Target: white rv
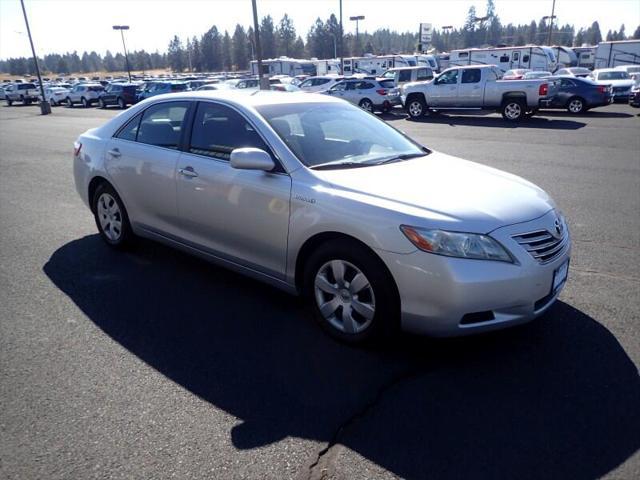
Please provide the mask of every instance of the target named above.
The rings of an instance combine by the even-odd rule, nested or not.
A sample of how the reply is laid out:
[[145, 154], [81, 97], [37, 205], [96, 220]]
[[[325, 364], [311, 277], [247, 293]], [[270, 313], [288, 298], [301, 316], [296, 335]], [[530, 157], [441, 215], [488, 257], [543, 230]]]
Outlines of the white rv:
[[316, 68], [316, 75], [320, 76], [333, 75], [341, 75], [340, 64], [340, 59], [322, 59], [312, 58], [311, 60], [314, 64]]
[[[288, 75], [293, 77], [299, 75], [316, 75], [316, 67], [311, 60], [301, 59], [297, 59], [286, 57], [280, 57], [276, 59], [266, 59], [262, 61], [263, 69], [263, 74], [268, 74], [269, 76], [278, 75]], [[257, 61], [253, 60], [251, 62], [251, 73], [254, 75], [258, 75], [258, 70]]]
[[529, 45], [527, 46], [478, 49], [474, 48], [470, 49], [451, 50], [449, 57], [449, 67], [454, 66], [477, 65], [494, 65], [501, 69], [503, 72], [511, 69], [526, 68], [536, 71], [547, 71], [552, 72], [557, 69], [557, 59], [552, 47]]
[[368, 75], [380, 75], [390, 68], [399, 67], [417, 66], [416, 55], [386, 55], [376, 56], [368, 54], [363, 57], [350, 57], [344, 59], [344, 75], [351, 75], [361, 73]]
[[627, 65], [640, 64], [640, 40], [627, 40], [623, 41], [618, 41], [602, 42], [598, 44], [595, 54], [595, 69], [608, 68], [612, 68], [621, 65]]
[[553, 46], [552, 48], [556, 57], [557, 61], [558, 68], [565, 68], [574, 67], [578, 65], [578, 58], [575, 52], [571, 47], [563, 46]]
[[595, 55], [597, 47], [593, 46], [584, 46], [580, 47], [574, 47], [573, 49], [576, 54], [578, 58], [577, 66], [586, 68], [593, 69], [595, 65]]
[[419, 53], [415, 55], [417, 66], [425, 66], [431, 68], [432, 72], [437, 72], [441, 71], [438, 64], [436, 56], [431, 54], [423, 54]]

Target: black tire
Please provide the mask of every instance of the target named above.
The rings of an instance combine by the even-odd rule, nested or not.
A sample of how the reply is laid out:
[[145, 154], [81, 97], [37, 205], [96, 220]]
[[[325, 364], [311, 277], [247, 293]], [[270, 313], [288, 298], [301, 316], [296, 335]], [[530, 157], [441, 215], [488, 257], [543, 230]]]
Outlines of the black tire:
[[425, 101], [422, 97], [418, 95], [414, 95], [409, 97], [406, 102], [405, 105], [406, 110], [410, 118], [414, 119], [418, 119], [424, 116], [427, 112], [427, 106]]
[[569, 99], [566, 105], [567, 110], [570, 114], [577, 115], [584, 113], [587, 109], [584, 100], [580, 97], [575, 96]]
[[103, 99], [101, 97], [98, 101], [99, 108], [101, 109], [105, 109], [106, 107], [106, 105]]
[[90, 104], [85, 97], [81, 97], [81, 103], [83, 108], [87, 108]]
[[[305, 264], [303, 282], [303, 293], [315, 319], [328, 334], [339, 341], [351, 344], [360, 344], [382, 339], [390, 339], [399, 329], [400, 321], [400, 302], [395, 282], [382, 261], [372, 253], [368, 252], [358, 242], [347, 239], [339, 239], [324, 243], [311, 255]], [[326, 319], [320, 311], [316, 298], [315, 283], [316, 275], [331, 260], [339, 260], [347, 262], [361, 271], [368, 281], [373, 293], [375, 309], [373, 317], [368, 326], [358, 333], [348, 333], [340, 330]], [[357, 299], [359, 294], [353, 294], [353, 299]], [[339, 294], [333, 295], [338, 298]]]
[[[102, 239], [111, 247], [117, 249], [125, 249], [132, 245], [134, 237], [126, 210], [122, 201], [117, 193], [110, 184], [104, 182], [96, 188], [91, 204], [97, 228]], [[101, 216], [102, 210], [99, 204], [103, 200], [108, 200], [110, 197], [117, 205], [118, 213], [113, 215], [113, 220], [120, 221], [119, 235], [115, 238], [106, 232], [103, 226], [103, 222], [108, 220], [105, 215], [101, 221]], [[110, 201], [105, 205], [109, 206], [114, 205]]]
[[124, 109], [126, 108], [126, 104], [124, 100], [120, 97], [119, 97], [117, 102], [120, 109]]
[[6, 98], [6, 102], [8, 106], [12, 106], [13, 102], [13, 101], [8, 98]]
[[371, 113], [374, 113], [374, 106], [372, 102], [367, 98], [363, 99], [359, 102], [359, 104], [360, 108]]
[[71, 97], [67, 97], [66, 100], [66, 107], [71, 108], [73, 107], [73, 103], [70, 98]]
[[511, 122], [519, 122], [524, 118], [526, 110], [526, 106], [523, 100], [516, 98], [506, 99], [503, 103], [500, 111], [504, 120]]

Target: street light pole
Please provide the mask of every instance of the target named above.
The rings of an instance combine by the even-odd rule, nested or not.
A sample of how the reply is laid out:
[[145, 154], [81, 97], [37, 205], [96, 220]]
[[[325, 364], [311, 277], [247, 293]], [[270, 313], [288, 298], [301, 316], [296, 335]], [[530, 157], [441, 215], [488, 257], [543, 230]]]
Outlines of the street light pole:
[[441, 27], [444, 33], [445, 37], [445, 49], [448, 50], [449, 50], [449, 37], [450, 33], [449, 33], [453, 28], [453, 26], [451, 25], [446, 25], [448, 26], [443, 26]]
[[365, 19], [365, 15], [359, 15], [357, 16], [350, 16], [350, 20], [356, 22], [356, 46], [359, 46], [359, 21]]
[[42, 115], [46, 115], [51, 113], [51, 108], [49, 103], [46, 99], [44, 89], [40, 72], [37, 58], [32, 38], [28, 21], [26, 11], [23, 0], [20, 0], [28, 35], [31, 48], [35, 65], [36, 73], [38, 78], [42, 99], [40, 103], [41, 113]]
[[257, 11], [256, 0], [252, 0], [253, 15], [254, 25], [254, 33], [256, 52], [258, 70], [259, 84], [259, 88], [262, 90], [268, 90], [270, 89], [268, 80], [265, 76], [263, 79], [262, 66], [262, 53], [260, 40], [259, 33], [259, 27]]
[[555, 9], [555, 0], [553, 0], [551, 16], [549, 17], [550, 21], [549, 31], [548, 40], [548, 45], [550, 46], [553, 44], [551, 43], [552, 37], [553, 21], [555, 17], [554, 13]]
[[130, 67], [129, 63], [124, 36], [123, 30], [129, 30], [129, 26], [127, 25], [114, 25], [113, 28], [115, 30], [119, 30], [121, 34], [125, 59], [128, 75], [129, 82], [131, 82], [131, 76]]
[[344, 61], [343, 36], [344, 37], [343, 27], [342, 8], [342, 0], [339, 0], [339, 6], [340, 28], [340, 53], [341, 51], [340, 60], [340, 74], [342, 75], [344, 71], [343, 69]]

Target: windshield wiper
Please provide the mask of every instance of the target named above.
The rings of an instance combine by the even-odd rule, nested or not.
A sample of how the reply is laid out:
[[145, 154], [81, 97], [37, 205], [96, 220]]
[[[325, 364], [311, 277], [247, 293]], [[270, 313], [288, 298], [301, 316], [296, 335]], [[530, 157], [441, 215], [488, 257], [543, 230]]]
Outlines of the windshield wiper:
[[387, 164], [406, 160], [414, 158], [422, 157], [428, 155], [429, 152], [423, 152], [419, 153], [404, 154], [396, 156], [382, 160], [371, 163], [369, 164], [378, 165]]
[[311, 166], [309, 167], [310, 169], [319, 170], [340, 169], [345, 168], [355, 168], [371, 166], [373, 164], [362, 163], [364, 162], [340, 161], [334, 161]]

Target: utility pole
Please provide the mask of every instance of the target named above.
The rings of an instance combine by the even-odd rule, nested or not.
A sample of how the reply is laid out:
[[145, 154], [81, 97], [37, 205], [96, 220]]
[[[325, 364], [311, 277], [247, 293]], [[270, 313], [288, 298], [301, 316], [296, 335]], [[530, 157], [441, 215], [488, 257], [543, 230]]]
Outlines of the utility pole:
[[357, 16], [350, 16], [350, 20], [356, 22], [356, 46], [359, 47], [359, 21], [365, 19], [365, 15], [359, 15]]
[[257, 11], [256, 0], [252, 0], [253, 13], [254, 27], [254, 33], [256, 52], [257, 62], [259, 81], [259, 85], [261, 90], [270, 90], [268, 79], [267, 77], [263, 77], [262, 64], [262, 53], [260, 40], [259, 33], [259, 27]]
[[27, 16], [26, 11], [23, 0], [20, 0], [29, 39], [34, 61], [36, 72], [38, 78], [42, 99], [40, 103], [41, 113], [42, 115], [46, 115], [51, 113], [51, 108], [50, 104], [46, 99], [38, 62], [31, 34]]

